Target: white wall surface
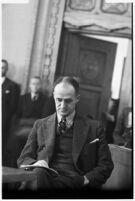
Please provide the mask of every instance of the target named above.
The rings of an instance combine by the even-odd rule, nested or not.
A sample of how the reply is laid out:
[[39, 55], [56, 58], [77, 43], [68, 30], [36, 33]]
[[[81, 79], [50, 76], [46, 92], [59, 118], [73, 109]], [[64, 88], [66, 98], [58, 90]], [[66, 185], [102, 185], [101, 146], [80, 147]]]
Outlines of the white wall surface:
[[21, 84], [24, 83], [24, 77], [26, 77], [28, 72], [29, 65], [31, 53], [33, 38], [35, 22], [36, 18], [37, 0], [30, 0], [28, 4], [3, 4], [2, 7], [2, 58], [8, 60], [9, 64], [9, 68], [8, 75], [11, 79]]

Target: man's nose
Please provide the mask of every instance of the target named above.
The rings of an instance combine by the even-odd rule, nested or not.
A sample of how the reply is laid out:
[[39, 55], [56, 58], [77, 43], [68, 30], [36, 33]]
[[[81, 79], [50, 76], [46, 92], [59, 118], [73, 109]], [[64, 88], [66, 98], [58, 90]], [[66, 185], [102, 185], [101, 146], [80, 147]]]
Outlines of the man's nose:
[[62, 100], [61, 105], [61, 107], [64, 107], [66, 105], [64, 100], [63, 102]]

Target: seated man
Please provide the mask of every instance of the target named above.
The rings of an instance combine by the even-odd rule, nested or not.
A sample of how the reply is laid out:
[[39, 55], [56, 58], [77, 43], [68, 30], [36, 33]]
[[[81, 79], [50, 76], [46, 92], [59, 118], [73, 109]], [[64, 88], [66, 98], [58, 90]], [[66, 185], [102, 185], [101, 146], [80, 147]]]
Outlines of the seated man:
[[119, 119], [113, 134], [114, 142], [114, 144], [121, 145], [119, 146], [124, 146], [128, 148], [132, 148], [132, 142], [133, 144], [132, 137], [133, 139], [132, 132], [133, 132], [132, 129], [132, 108], [128, 107], [124, 108]]
[[[37, 175], [37, 190], [54, 189], [72, 189], [81, 188], [87, 185], [92, 188], [99, 188], [109, 177], [112, 171], [113, 167], [113, 163], [111, 159], [111, 155], [106, 141], [104, 135], [103, 131], [98, 122], [82, 116], [76, 113], [76, 105], [79, 100], [79, 86], [78, 82], [74, 79], [70, 77], [60, 77], [56, 82], [54, 88], [54, 94], [53, 92], [56, 108], [56, 113], [46, 118], [41, 119], [36, 121], [30, 135], [29, 136], [26, 144], [18, 160], [18, 166], [24, 168], [33, 168]], [[48, 167], [52, 168], [58, 172], [58, 174], [53, 174], [46, 168], [42, 167]], [[27, 183], [25, 188], [30, 188]], [[26, 165], [30, 165], [29, 167]], [[32, 182], [31, 187], [32, 189]]]
[[[30, 85], [29, 83], [30, 92], [25, 94], [20, 97], [20, 99], [17, 112], [16, 114], [16, 118], [18, 121], [19, 126], [33, 126], [33, 124], [37, 118], [38, 119], [41, 118], [42, 114], [42, 112], [46, 99], [46, 97], [42, 94], [41, 89], [41, 81], [39, 77], [37, 76], [30, 78]], [[20, 133], [16, 134], [19, 135], [20, 135]], [[24, 135], [26, 134], [27, 135], [25, 132]]]
[[[11, 166], [13, 167], [17, 167], [16, 161], [21, 151], [27, 140], [28, 136], [29, 133], [36, 119], [38, 119], [42, 117], [42, 110], [44, 106], [46, 99], [46, 98], [41, 92], [41, 81], [39, 77], [32, 77], [30, 80], [30, 86], [29, 84], [30, 92], [20, 96], [20, 99], [16, 115], [15, 119], [13, 123], [13, 126], [10, 133], [10, 137], [5, 151], [5, 157], [4, 161], [5, 165]], [[12, 147], [12, 144], [14, 144], [14, 147]]]

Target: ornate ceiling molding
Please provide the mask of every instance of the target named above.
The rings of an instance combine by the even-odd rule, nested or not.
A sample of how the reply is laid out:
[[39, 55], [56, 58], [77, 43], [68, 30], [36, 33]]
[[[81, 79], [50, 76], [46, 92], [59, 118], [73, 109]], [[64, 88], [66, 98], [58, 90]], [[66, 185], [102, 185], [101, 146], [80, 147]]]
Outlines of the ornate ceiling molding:
[[118, 33], [116, 32], [123, 34], [123, 33], [131, 35], [132, 31], [132, 4], [130, 3], [105, 3], [105, 0], [94, 0], [96, 1], [91, 0], [87, 0], [83, 1], [79, 0], [68, 0], [66, 6], [66, 11], [64, 17], [65, 26], [69, 28], [80, 29], [100, 32], [113, 32]]

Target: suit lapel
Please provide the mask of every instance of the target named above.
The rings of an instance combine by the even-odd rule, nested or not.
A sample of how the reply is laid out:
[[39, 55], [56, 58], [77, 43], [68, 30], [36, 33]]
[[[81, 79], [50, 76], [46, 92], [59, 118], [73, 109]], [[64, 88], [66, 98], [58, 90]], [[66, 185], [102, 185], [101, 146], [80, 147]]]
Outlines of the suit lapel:
[[89, 124], [85, 121], [84, 120], [83, 118], [77, 115], [75, 118], [73, 133], [73, 150], [72, 155], [73, 153], [73, 159], [75, 165], [76, 163], [78, 158], [85, 142], [87, 138], [89, 128]]
[[55, 136], [57, 135], [55, 135], [56, 119], [56, 113], [54, 114], [50, 117], [46, 123], [47, 124], [43, 126], [46, 126], [43, 128], [45, 135], [46, 149], [46, 153], [48, 157], [48, 160], [52, 155], [55, 142]]
[[6, 94], [5, 93], [6, 88], [7, 89], [9, 84], [8, 83], [8, 78], [5, 78], [4, 82], [2, 84], [2, 95]]

